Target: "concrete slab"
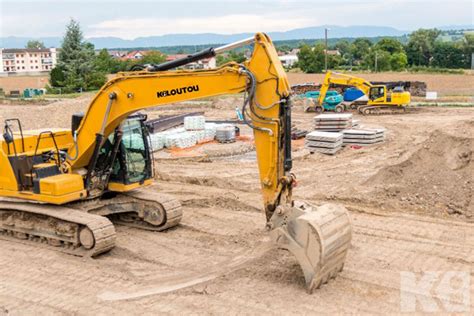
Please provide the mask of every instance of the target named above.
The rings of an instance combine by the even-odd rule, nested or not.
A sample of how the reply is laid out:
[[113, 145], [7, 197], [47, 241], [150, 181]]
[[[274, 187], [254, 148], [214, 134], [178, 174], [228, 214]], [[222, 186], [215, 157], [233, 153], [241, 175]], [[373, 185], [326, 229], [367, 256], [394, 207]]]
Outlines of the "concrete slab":
[[316, 121], [315, 120], [314, 125], [320, 126], [335, 125], [340, 126], [344, 126], [351, 127], [352, 126], [352, 122], [350, 121]]
[[308, 150], [312, 153], [313, 153], [317, 152], [326, 154], [333, 155], [339, 151], [343, 147], [332, 148], [334, 149], [326, 148], [316, 148], [312, 147], [314, 148], [308, 148]]
[[376, 135], [376, 131], [375, 130], [363, 129], [347, 129], [342, 132], [345, 135]]
[[357, 135], [345, 134], [343, 138], [344, 140], [353, 139], [357, 140], [360, 139], [375, 139], [380, 137], [382, 137], [375, 134], [369, 135]]
[[322, 141], [335, 142], [343, 139], [343, 135], [342, 133], [332, 132], [318, 131], [314, 131], [307, 134], [306, 137], [307, 140]]
[[384, 138], [380, 137], [379, 138], [371, 139], [344, 139], [343, 142], [344, 144], [363, 145], [367, 145], [379, 143], [384, 141]]
[[305, 147], [307, 148], [311, 147], [314, 148], [336, 148], [342, 146], [343, 142], [344, 141], [340, 140], [336, 142], [332, 142], [316, 141], [307, 140], [305, 143]]
[[344, 113], [340, 114], [321, 114], [314, 117], [315, 122], [316, 121], [329, 120], [337, 120], [335, 121], [344, 120], [352, 120], [352, 114], [348, 113]]

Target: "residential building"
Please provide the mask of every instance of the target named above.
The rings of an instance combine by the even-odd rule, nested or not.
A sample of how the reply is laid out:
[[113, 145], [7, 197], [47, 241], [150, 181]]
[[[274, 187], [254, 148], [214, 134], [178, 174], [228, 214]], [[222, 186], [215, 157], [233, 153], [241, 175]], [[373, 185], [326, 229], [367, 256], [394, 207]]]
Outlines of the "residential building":
[[[108, 50], [109, 55], [114, 58], [117, 59], [121, 59], [127, 55], [127, 51], [119, 50]], [[96, 51], [96, 53], [99, 53], [99, 51]]]
[[26, 73], [49, 72], [57, 63], [57, 48], [49, 48], [47, 49], [0, 49], [0, 53], [1, 57], [0, 62], [0, 73]]
[[287, 54], [289, 55], [283, 55], [278, 57], [284, 67], [289, 68], [291, 68], [298, 60], [298, 59], [297, 55], [291, 55]]
[[[207, 58], [199, 60], [195, 62], [190, 63], [184, 66], [185, 69], [209, 69], [216, 68], [217, 64], [216, 63], [216, 58], [214, 57], [210, 57], [212, 58]], [[174, 55], [169, 55], [166, 57], [166, 61], [172, 61], [174, 60], [183, 58], [187, 56], [186, 54], [176, 54]]]
[[339, 55], [341, 55], [339, 51], [340, 50], [335, 49], [337, 50], [327, 50], [327, 55], [341, 56]]
[[143, 58], [148, 52], [149, 51], [132, 51], [124, 55], [121, 59], [124, 60], [138, 60]]

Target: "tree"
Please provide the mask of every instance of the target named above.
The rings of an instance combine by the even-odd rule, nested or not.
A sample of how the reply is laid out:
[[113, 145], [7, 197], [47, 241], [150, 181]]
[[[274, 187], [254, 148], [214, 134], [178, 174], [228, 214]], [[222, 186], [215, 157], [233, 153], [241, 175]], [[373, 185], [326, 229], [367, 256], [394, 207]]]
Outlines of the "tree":
[[472, 54], [474, 54], [474, 33], [470, 32], [466, 32], [464, 35], [463, 42], [464, 49], [468, 59], [469, 59], [469, 62], [467, 64], [467, 68], [472, 67], [471, 62], [472, 64]]
[[379, 50], [387, 51], [391, 54], [404, 52], [404, 50], [403, 46], [398, 40], [391, 38], [383, 38], [378, 42], [376, 43], [374, 47]]
[[389, 63], [390, 61], [390, 67], [392, 71], [400, 71], [406, 69], [408, 62], [406, 54], [403, 52], [399, 52], [391, 55], [390, 58]]
[[298, 65], [300, 69], [307, 73], [316, 73], [321, 72], [324, 68], [324, 50], [325, 48], [323, 44], [319, 43], [314, 48], [308, 45], [304, 45], [300, 47], [299, 53], [297, 54], [298, 58]]
[[140, 61], [141, 64], [159, 64], [164, 62], [165, 60], [166, 62], [166, 56], [160, 52], [158, 51], [148, 51]]
[[433, 54], [432, 58], [431, 65], [435, 67], [450, 68], [464, 68], [469, 66], [470, 59], [470, 55], [467, 55], [465, 50], [463, 46], [458, 43], [437, 41], [434, 45]]
[[36, 40], [29, 40], [26, 45], [25, 47], [28, 49], [44, 49], [45, 47], [44, 43], [42, 41]]
[[64, 83], [65, 78], [64, 74], [63, 69], [59, 67], [56, 67], [52, 69], [50, 73], [50, 85], [53, 87], [58, 87], [62, 86], [63, 81]]
[[464, 39], [463, 40], [465, 48], [467, 53], [474, 53], [474, 33], [470, 33], [466, 32], [464, 35]]
[[[342, 56], [335, 54], [333, 55], [328, 55], [328, 68], [331, 69], [337, 68], [339, 66], [343, 63], [343, 59]], [[323, 52], [324, 54], [324, 51]]]
[[339, 53], [343, 56], [348, 54], [352, 54], [351, 49], [351, 44], [346, 40], [339, 40], [334, 46], [335, 49], [339, 51]]
[[425, 66], [429, 66], [431, 59], [433, 55], [434, 45], [436, 39], [441, 33], [441, 31], [434, 29], [419, 29], [419, 30], [412, 32], [409, 37], [409, 41], [407, 45], [406, 51], [408, 59], [408, 63], [411, 65]]
[[95, 60], [95, 68], [99, 71], [103, 73], [115, 73], [119, 71], [120, 69], [120, 62], [112, 57], [108, 52], [107, 49], [103, 48], [96, 57]]
[[217, 55], [216, 60], [217, 67], [218, 66], [220, 66], [226, 63], [231, 62], [241, 63], [245, 61], [246, 59], [246, 57], [244, 53], [243, 52], [239, 52], [231, 51], [229, 54], [225, 55]]
[[390, 62], [391, 56], [389, 52], [382, 50], [373, 49], [369, 55], [368, 56], [368, 60], [366, 61], [366, 65], [367, 65], [369, 69], [371, 69], [375, 71], [386, 71], [390, 70]]
[[292, 49], [292, 47], [288, 45], [284, 44], [286, 45], [282, 45], [277, 47], [279, 51], [283, 52], [284, 54], [288, 54]]
[[90, 43], [84, 42], [82, 32], [79, 23], [71, 19], [70, 23], [66, 26], [66, 33], [63, 39], [61, 49], [59, 55], [57, 68], [58, 66], [64, 75], [64, 80], [56, 83], [66, 92], [71, 92], [81, 90], [98, 89], [106, 80], [105, 74], [97, 69], [95, 61], [95, 57], [94, 46]]
[[372, 46], [372, 42], [366, 38], [358, 38], [352, 43], [351, 47], [352, 55], [353, 55], [355, 59], [360, 60], [364, 57], [369, 54], [371, 46]]

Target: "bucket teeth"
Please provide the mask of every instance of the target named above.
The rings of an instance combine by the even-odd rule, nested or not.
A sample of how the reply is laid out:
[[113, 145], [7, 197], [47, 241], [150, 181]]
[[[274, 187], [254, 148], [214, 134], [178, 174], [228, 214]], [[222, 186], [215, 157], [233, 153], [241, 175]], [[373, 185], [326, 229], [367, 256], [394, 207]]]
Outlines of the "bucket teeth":
[[343, 206], [334, 204], [326, 204], [318, 207], [303, 203], [296, 203], [294, 207], [280, 207], [270, 220], [273, 227], [271, 235], [278, 247], [289, 250], [297, 259], [303, 271], [308, 292], [310, 293], [336, 276], [338, 272], [342, 271], [351, 240], [352, 230], [351, 220], [347, 211]]

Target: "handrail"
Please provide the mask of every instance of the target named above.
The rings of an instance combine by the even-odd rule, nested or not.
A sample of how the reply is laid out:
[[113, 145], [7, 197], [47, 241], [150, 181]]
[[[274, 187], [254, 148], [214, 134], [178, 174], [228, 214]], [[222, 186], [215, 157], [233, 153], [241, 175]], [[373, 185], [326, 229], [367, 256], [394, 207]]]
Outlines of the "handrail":
[[[19, 128], [22, 144], [22, 151], [25, 152], [25, 146], [24, 139], [21, 122], [19, 119], [15, 118], [11, 119], [7, 119], [3, 122], [5, 122], [5, 126], [4, 128], [6, 133], [8, 129], [12, 138], [13, 146], [15, 154], [15, 156], [17, 156], [17, 152], [15, 142], [14, 144], [14, 140], [13, 131], [8, 123], [8, 122], [12, 121], [17, 122]], [[10, 145], [11, 144], [7, 143], [8, 154], [10, 154]]]
[[[34, 153], [33, 157], [36, 157], [39, 146], [41, 139], [45, 139], [41, 136], [46, 134], [48, 135], [52, 138], [57, 155], [57, 161], [56, 163], [58, 167], [59, 168], [61, 164], [60, 157], [60, 152], [55, 139], [54, 133], [51, 131], [42, 131], [38, 136], [37, 142]], [[33, 176], [33, 167], [35, 166], [32, 166], [31, 173], [32, 178]]]

